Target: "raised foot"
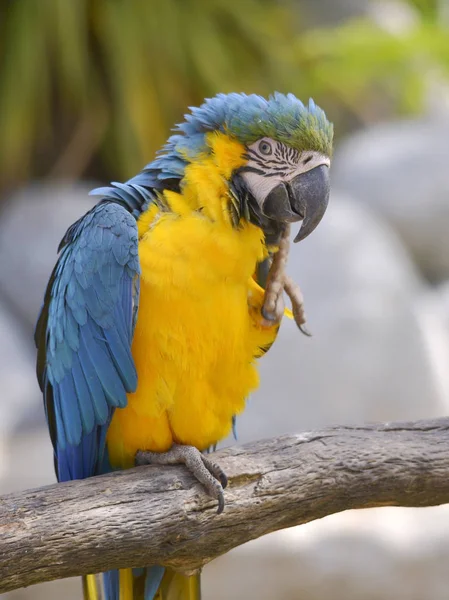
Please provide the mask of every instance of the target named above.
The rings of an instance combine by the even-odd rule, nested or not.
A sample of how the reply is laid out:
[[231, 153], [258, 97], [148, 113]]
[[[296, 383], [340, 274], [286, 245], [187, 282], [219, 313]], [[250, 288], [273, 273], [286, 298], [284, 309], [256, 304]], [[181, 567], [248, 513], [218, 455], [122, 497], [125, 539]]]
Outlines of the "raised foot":
[[262, 309], [262, 316], [268, 322], [265, 324], [274, 324], [280, 322], [284, 313], [284, 307], [283, 292], [285, 291], [289, 297], [292, 304], [292, 310], [294, 319], [301, 332], [310, 337], [311, 335], [305, 326], [306, 319], [305, 318], [303, 296], [299, 287], [286, 273], [286, 267], [289, 250], [289, 242], [290, 226], [286, 225], [279, 243], [279, 248], [273, 258], [267, 280], [264, 303]]
[[160, 465], [169, 465], [184, 464], [196, 479], [203, 485], [210, 496], [218, 500], [218, 505], [217, 514], [222, 513], [224, 508], [224, 488], [226, 488], [228, 482], [227, 477], [221, 467], [202, 454], [196, 447], [186, 445], [174, 444], [169, 451], [162, 453], [146, 451], [137, 451], [135, 461], [137, 465], [143, 465], [147, 464]]

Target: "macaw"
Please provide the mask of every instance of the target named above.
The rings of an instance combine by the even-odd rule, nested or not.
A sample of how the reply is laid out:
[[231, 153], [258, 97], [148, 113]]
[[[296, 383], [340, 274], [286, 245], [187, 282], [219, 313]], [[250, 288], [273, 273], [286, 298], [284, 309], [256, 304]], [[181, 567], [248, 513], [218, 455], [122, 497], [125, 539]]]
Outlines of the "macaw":
[[[283, 313], [282, 284], [273, 292], [268, 310], [260, 282], [268, 286], [265, 265], [276, 253], [290, 223], [302, 222], [295, 242], [307, 236], [321, 220], [328, 202], [330, 162], [333, 130], [323, 111], [310, 100], [306, 106], [293, 95], [276, 93], [267, 99], [257, 95], [219, 94], [188, 113], [157, 156], [134, 179], [92, 191], [101, 198], [98, 204], [69, 228], [59, 246], [59, 257], [49, 281], [35, 333], [37, 368], [54, 455], [55, 470], [59, 481], [81, 479], [143, 463], [164, 464], [184, 463], [223, 509], [226, 474], [203, 453], [228, 435], [247, 398], [258, 385], [256, 361], [274, 342]], [[84, 597], [88, 600], [178, 599], [193, 600], [201, 597], [198, 576], [185, 577], [158, 566], [106, 572], [101, 578], [91, 574], [83, 578]]]

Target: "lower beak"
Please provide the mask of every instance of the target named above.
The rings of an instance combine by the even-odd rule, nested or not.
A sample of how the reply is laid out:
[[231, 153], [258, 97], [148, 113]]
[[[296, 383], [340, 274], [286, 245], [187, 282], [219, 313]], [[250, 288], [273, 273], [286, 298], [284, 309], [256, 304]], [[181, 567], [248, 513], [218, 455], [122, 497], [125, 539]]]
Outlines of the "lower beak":
[[328, 204], [330, 191], [329, 168], [327, 165], [321, 165], [297, 176], [290, 182], [290, 187], [292, 191], [291, 204], [294, 211], [303, 217], [301, 228], [294, 240], [295, 243], [300, 241], [307, 237], [317, 226], [321, 220], [327, 208]]

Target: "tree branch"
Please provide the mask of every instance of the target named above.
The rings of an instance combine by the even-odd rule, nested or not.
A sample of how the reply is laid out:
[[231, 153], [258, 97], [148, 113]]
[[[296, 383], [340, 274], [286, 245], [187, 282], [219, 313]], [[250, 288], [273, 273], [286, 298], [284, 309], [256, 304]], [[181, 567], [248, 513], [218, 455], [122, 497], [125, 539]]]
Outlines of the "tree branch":
[[437, 420], [356, 427], [337, 427], [264, 441], [220, 451], [214, 457], [227, 472], [230, 482], [225, 494], [226, 506], [223, 515], [216, 516], [216, 503], [205, 496], [202, 489], [182, 467], [141, 467], [132, 470], [0, 497], [0, 593], [39, 582], [121, 567], [161, 564], [188, 572], [200, 567], [212, 559], [245, 542], [276, 530], [300, 524], [348, 509], [378, 506], [430, 506], [449, 502], [449, 418]]

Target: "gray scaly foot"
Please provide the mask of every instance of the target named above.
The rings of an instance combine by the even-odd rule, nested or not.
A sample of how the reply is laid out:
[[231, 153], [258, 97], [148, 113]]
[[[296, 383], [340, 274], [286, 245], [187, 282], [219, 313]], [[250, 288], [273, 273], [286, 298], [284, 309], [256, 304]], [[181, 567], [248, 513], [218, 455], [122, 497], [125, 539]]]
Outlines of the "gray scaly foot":
[[152, 464], [155, 465], [169, 465], [184, 464], [196, 479], [203, 485], [210, 496], [218, 500], [218, 507], [217, 514], [222, 513], [224, 508], [224, 488], [226, 488], [228, 480], [226, 475], [220, 467], [205, 456], [195, 447], [186, 445], [174, 444], [169, 451], [162, 453], [146, 451], [138, 451], [136, 454], [136, 465]]

